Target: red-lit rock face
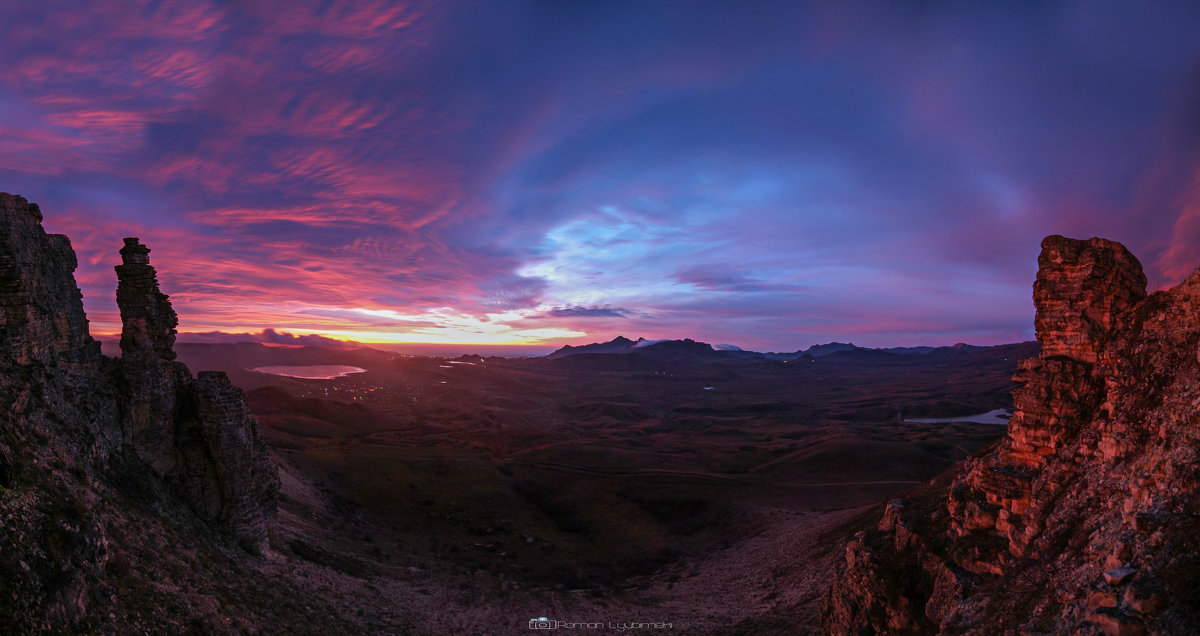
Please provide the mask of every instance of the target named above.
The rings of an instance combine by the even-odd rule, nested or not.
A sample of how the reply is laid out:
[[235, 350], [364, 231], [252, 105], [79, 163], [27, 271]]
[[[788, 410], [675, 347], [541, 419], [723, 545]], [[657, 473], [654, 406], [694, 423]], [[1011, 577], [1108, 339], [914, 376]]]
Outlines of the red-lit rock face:
[[1043, 240], [1041, 253], [1038, 258], [1039, 270], [1033, 293], [1036, 309], [1035, 326], [1044, 357], [1066, 356], [1083, 362], [1095, 362], [1097, 348], [1122, 314], [1146, 296], [1146, 278], [1138, 261], [1119, 243], [1098, 238], [1081, 241], [1054, 235]]
[[1034, 291], [1041, 356], [1023, 361], [1015, 380], [1022, 385], [1014, 393], [1016, 412], [999, 447], [959, 467], [948, 490], [928, 489], [889, 514], [888, 523], [860, 537], [849, 547], [847, 569], [837, 580], [826, 602], [825, 627], [829, 633], [1016, 633], [1020, 631], [1060, 633], [1200, 633], [1200, 611], [1196, 602], [1200, 517], [1200, 353], [1200, 272], [1175, 288], [1146, 297], [1142, 267], [1122, 245], [1102, 239], [1075, 240], [1054, 236], [1044, 239]]

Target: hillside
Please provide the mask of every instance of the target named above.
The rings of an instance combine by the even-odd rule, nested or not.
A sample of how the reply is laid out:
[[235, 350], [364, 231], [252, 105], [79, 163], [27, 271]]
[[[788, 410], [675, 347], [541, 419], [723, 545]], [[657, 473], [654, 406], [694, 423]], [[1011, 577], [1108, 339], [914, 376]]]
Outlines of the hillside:
[[[146, 247], [131, 237], [122, 249], [117, 298], [124, 325], [120, 359], [106, 358], [88, 332], [80, 294], [71, 275], [77, 261], [66, 237], [43, 232], [39, 207], [19, 197], [0, 193], [0, 403], [11, 405], [0, 413], [0, 516], [4, 549], [0, 549], [0, 611], [7, 632], [80, 630], [121, 631], [137, 626], [158, 630], [182, 626], [188, 604], [214, 602], [210, 589], [218, 571], [267, 551], [267, 529], [276, 508], [278, 478], [243, 397], [223, 373], [207, 372], [195, 377], [175, 357], [172, 347], [177, 319], [165, 295], [160, 293]], [[209, 579], [184, 588], [182, 576], [164, 576], [164, 568], [183, 567], [189, 557], [211, 561]], [[187, 536], [186, 547], [169, 553], [164, 545]]]
[[[816, 632], [822, 590], [831, 583], [838, 546], [875, 507], [991, 444], [1004, 428], [965, 421], [911, 421], [1009, 409], [1017, 360], [1037, 353], [1037, 343], [936, 349], [912, 354], [858, 348], [788, 361], [686, 341], [663, 341], [628, 351], [526, 359], [421, 357], [350, 347], [271, 347], [252, 343], [175, 346], [177, 316], [139, 239], [125, 239], [116, 268], [122, 328], [119, 357], [106, 357], [92, 338], [72, 272], [76, 260], [67, 238], [43, 232], [40, 208], [19, 197], [0, 194], [0, 398], [12, 406], [0, 419], [0, 631], [19, 633], [523, 633], [531, 617], [666, 621], [687, 634], [799, 634]], [[287, 377], [255, 369], [279, 366], [351, 365], [362, 372], [330, 378]]]
[[1084, 241], [1052, 236], [1043, 241], [1034, 293], [1040, 356], [1023, 361], [1016, 376], [1015, 415], [1001, 444], [888, 506], [876, 528], [861, 533], [846, 547], [845, 564], [827, 598], [823, 622], [828, 633], [957, 634], [967, 633], [1200, 634], [1200, 430], [1196, 414], [1200, 398], [1200, 271], [1172, 289], [1148, 294], [1140, 263], [1120, 244], [1096, 238]]

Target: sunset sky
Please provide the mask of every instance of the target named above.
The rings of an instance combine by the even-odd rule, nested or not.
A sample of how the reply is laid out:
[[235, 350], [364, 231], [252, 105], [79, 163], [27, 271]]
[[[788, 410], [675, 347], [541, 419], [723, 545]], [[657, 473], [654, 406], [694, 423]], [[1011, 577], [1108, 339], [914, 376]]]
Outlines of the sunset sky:
[[118, 331], [113, 267], [123, 236], [141, 236], [181, 317], [180, 332], [260, 333], [263, 329], [368, 341], [559, 346], [615, 337], [683, 338], [784, 352], [835, 339], [870, 346], [1008, 342], [1032, 339], [1031, 289], [1040, 239], [1051, 233], [1120, 240], [1143, 260], [1153, 287], [1175, 284], [1200, 264], [1200, 4], [1193, 2], [667, 2], [465, 1], [410, 3], [370, 0], [39, 2], [0, 0], [0, 188], [42, 204], [47, 230], [69, 234], [81, 259], [77, 274], [96, 335]]

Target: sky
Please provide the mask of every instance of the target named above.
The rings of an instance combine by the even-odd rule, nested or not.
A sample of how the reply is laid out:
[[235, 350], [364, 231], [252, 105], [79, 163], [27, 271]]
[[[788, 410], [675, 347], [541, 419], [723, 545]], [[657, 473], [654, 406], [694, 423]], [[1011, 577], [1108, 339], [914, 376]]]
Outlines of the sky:
[[69, 234], [81, 261], [76, 274], [96, 336], [119, 332], [113, 267], [124, 236], [142, 237], [187, 338], [286, 340], [316, 336], [372, 342], [555, 347], [625, 337], [689, 338], [759, 350], [792, 351], [832, 339], [870, 346], [993, 344], [1033, 339], [1031, 290], [1040, 240], [1049, 233], [1122, 241], [1144, 262], [1152, 288], [1175, 285], [1200, 264], [1200, 5], [1194, 2], [737, 2], [266, 0], [134, 0], [106, 2], [0, 0], [0, 188], [42, 204], [47, 231]]

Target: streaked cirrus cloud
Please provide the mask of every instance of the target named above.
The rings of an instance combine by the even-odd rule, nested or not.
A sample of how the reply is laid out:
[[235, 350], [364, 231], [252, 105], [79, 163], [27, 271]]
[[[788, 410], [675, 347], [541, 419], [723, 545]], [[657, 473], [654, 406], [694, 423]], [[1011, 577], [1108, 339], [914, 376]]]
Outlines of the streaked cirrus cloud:
[[616, 336], [683, 337], [784, 351], [835, 339], [870, 345], [995, 343], [1032, 337], [1031, 285], [1040, 237], [1051, 233], [1119, 239], [1142, 257], [1154, 286], [1173, 284], [1200, 264], [1200, 8], [1189, 2], [1163, 2], [1152, 11], [1132, 5], [1075, 1], [1023, 4], [596, 2], [429, 3], [382, 0], [267, 1], [141, 0], [103, 4], [68, 1], [7, 6], [0, 37], [0, 188], [41, 202], [49, 230], [70, 234], [81, 258], [78, 275], [95, 333], [117, 330], [112, 267], [123, 235], [143, 238], [188, 332], [275, 333], [418, 343], [576, 343]]

